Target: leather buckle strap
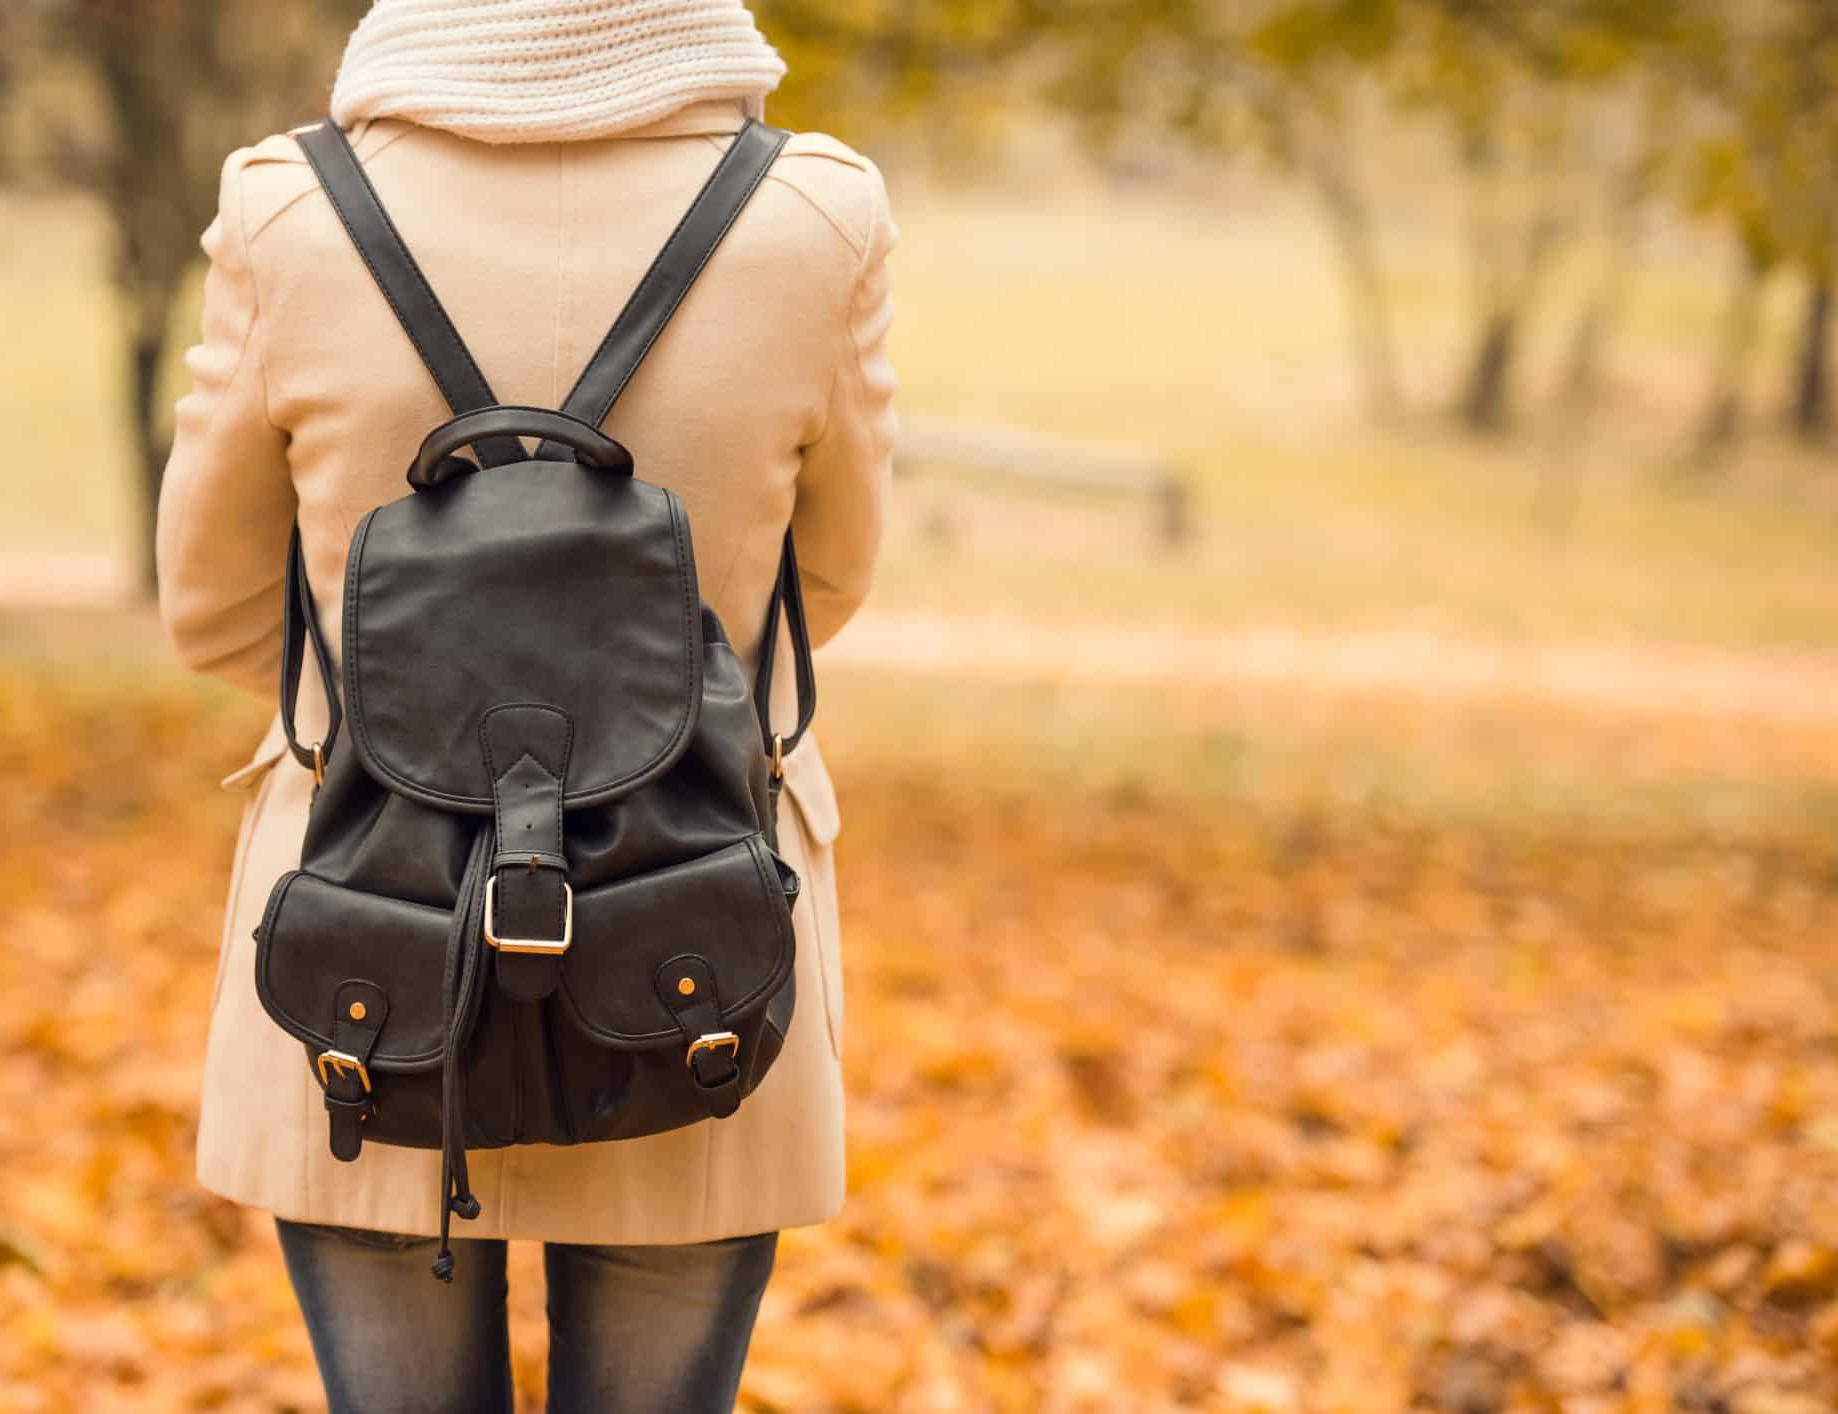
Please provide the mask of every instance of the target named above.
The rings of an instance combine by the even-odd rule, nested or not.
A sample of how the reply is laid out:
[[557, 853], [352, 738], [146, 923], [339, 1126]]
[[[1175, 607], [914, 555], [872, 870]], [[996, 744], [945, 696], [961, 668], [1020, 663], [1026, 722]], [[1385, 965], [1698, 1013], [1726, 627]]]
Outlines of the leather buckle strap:
[[340, 1080], [355, 1076], [361, 1085], [364, 1094], [372, 1093], [373, 1087], [367, 1066], [360, 1057], [343, 1051], [329, 1049], [319, 1053], [316, 1059], [315, 1066], [321, 1086], [329, 1092], [334, 1088], [334, 1077]]
[[712, 1118], [725, 1118], [737, 1109], [741, 1099], [740, 1036], [724, 1024], [715, 973], [708, 959], [698, 954], [684, 952], [664, 961], [654, 975], [654, 990], [674, 1020], [685, 1043], [685, 1064], [697, 1095]]
[[702, 1034], [688, 1046], [684, 1064], [695, 1071], [697, 1056], [707, 1053], [719, 1053], [725, 1050], [731, 1061], [737, 1058], [740, 1046], [739, 1036], [730, 1030]]
[[312, 1059], [328, 1113], [330, 1149], [336, 1159], [347, 1162], [357, 1159], [362, 1145], [362, 1125], [376, 1109], [369, 1063], [389, 1010], [387, 996], [376, 984], [356, 978], [340, 984], [334, 995], [330, 1044]]
[[560, 981], [560, 960], [573, 941], [573, 894], [566, 875], [564, 792], [574, 726], [565, 711], [535, 703], [512, 703], [490, 709], [480, 724], [481, 745], [493, 792], [494, 830], [491, 870], [484, 891], [481, 932], [495, 954], [494, 970], [500, 990], [513, 1001], [538, 1002], [552, 994]]
[[568, 950], [572, 943], [574, 912], [574, 897], [571, 885], [562, 881], [564, 904], [561, 936], [556, 939], [501, 937], [494, 932], [496, 914], [495, 905], [498, 876], [494, 875], [487, 880], [484, 907], [483, 932], [485, 943], [501, 953], [529, 954], [558, 956]]

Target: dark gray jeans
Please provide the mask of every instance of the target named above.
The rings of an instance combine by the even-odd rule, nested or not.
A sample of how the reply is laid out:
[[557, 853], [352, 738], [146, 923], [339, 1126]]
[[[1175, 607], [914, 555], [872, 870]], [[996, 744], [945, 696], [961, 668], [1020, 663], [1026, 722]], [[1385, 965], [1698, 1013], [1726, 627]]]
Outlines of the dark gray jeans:
[[[434, 1240], [277, 1220], [281, 1246], [323, 1378], [331, 1414], [511, 1414], [513, 1404], [507, 1316], [506, 1243], [496, 1240], [455, 1240], [456, 1271], [452, 1284], [438, 1282], [428, 1272]], [[548, 1408], [552, 1414], [725, 1414], [732, 1410], [762, 1292], [774, 1266], [776, 1232], [699, 1244], [672, 1246], [545, 1245], [550, 1337]]]

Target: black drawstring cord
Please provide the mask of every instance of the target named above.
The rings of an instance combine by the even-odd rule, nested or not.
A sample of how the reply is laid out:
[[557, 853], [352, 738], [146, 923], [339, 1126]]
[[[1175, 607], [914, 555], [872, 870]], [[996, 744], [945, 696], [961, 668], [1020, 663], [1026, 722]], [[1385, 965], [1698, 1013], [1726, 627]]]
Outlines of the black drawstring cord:
[[442, 1194], [439, 1243], [436, 1256], [432, 1264], [432, 1274], [440, 1281], [449, 1283], [453, 1280], [454, 1262], [450, 1246], [451, 1188], [451, 1166], [447, 1155], [443, 1151], [442, 1160]]
[[445, 968], [444, 1011], [446, 1042], [442, 1057], [442, 1139], [440, 1241], [432, 1267], [433, 1276], [446, 1283], [453, 1279], [454, 1263], [450, 1245], [450, 1218], [456, 1214], [466, 1221], [478, 1218], [480, 1203], [471, 1192], [464, 1136], [464, 1067], [459, 1054], [476, 1014], [474, 991], [482, 947], [482, 880], [490, 853], [489, 827], [479, 828], [462, 880], [449, 936]]

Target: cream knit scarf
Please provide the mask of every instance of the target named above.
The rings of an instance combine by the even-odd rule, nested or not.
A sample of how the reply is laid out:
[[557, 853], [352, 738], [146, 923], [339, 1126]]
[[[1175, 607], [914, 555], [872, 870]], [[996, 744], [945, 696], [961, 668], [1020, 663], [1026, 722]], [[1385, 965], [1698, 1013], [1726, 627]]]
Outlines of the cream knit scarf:
[[343, 127], [365, 118], [392, 117], [490, 142], [532, 142], [595, 138], [646, 125], [688, 105], [706, 99], [739, 99], [755, 117], [785, 72], [784, 62], [760, 34], [742, 0], [377, 0], [350, 38], [332, 93], [331, 114]]

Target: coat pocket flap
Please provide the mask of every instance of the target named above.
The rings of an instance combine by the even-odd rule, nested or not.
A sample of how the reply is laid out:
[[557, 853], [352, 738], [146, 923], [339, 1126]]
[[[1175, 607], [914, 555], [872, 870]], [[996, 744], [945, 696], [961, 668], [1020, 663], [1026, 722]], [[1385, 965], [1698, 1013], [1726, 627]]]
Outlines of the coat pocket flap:
[[794, 940], [789, 901], [798, 884], [757, 835], [691, 861], [575, 893], [573, 942], [563, 958], [560, 991], [577, 1025], [597, 1043], [621, 1050], [681, 1043], [681, 1034], [656, 989], [658, 969], [673, 958], [688, 955], [702, 959], [713, 977], [723, 1022], [738, 1022], [771, 999], [792, 968]]
[[839, 809], [827, 767], [818, 751], [815, 739], [807, 736], [784, 760], [785, 787], [801, 816], [808, 837], [813, 846], [822, 847], [833, 843], [840, 831]]
[[331, 1050], [336, 990], [344, 981], [359, 979], [375, 984], [388, 1000], [388, 1011], [370, 1062], [375, 1070], [420, 1071], [438, 1065], [444, 1044], [441, 986], [452, 914], [447, 910], [344, 888], [299, 871], [284, 875], [274, 888], [257, 935], [256, 981], [258, 997], [277, 1025], [308, 1045]]
[[246, 763], [220, 780], [220, 788], [230, 790], [249, 789], [259, 782], [263, 774], [287, 754], [287, 743], [281, 722], [278, 715]]

